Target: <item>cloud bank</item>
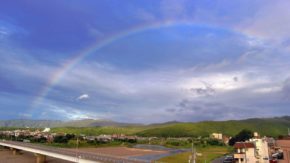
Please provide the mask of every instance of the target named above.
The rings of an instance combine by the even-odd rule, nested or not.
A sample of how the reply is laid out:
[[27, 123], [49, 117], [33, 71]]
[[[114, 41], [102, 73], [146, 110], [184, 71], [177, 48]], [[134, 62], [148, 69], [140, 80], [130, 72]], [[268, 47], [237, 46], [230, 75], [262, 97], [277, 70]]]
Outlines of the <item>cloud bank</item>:
[[[290, 46], [290, 36], [288, 30], [289, 9], [290, 4], [285, 1], [277, 1], [274, 6], [271, 1], [255, 1], [249, 6], [250, 1], [238, 1], [232, 2], [224, 1], [208, 2], [176, 1], [152, 1], [153, 6], [147, 1], [134, 2], [130, 5], [123, 3], [116, 8], [115, 2], [88, 2], [84, 3], [72, 2], [70, 7], [60, 4], [53, 14], [51, 9], [56, 5], [53, 1], [46, 4], [32, 3], [30, 8], [39, 8], [39, 10], [29, 10], [29, 16], [21, 3], [17, 5], [6, 3], [0, 6], [0, 17], [4, 19], [0, 21], [0, 91], [1, 119], [29, 118], [40, 119], [80, 119], [84, 118], [103, 119], [109, 119], [125, 122], [134, 122], [151, 123], [175, 120], [186, 121], [240, 119], [252, 117], [268, 117], [289, 114], [290, 98], [290, 58], [289, 54]], [[49, 92], [36, 106], [32, 105], [34, 100], [39, 96], [39, 92], [47, 87], [58, 71], [78, 53], [102, 38], [140, 25], [166, 21], [177, 22], [175, 26], [167, 26], [150, 29], [121, 38], [102, 48], [93, 52], [80, 62], [67, 71], [56, 84], [49, 88]], [[177, 25], [179, 21], [193, 22], [191, 25]], [[48, 21], [42, 25], [44, 19]], [[47, 24], [52, 26], [48, 29]]]

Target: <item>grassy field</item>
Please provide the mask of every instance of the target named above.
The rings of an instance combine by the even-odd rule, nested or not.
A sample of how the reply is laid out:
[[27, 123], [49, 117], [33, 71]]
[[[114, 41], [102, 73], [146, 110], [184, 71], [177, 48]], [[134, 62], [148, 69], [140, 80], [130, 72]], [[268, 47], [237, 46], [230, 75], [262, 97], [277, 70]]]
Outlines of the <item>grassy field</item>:
[[[196, 161], [198, 162], [196, 163], [202, 163], [206, 162], [208, 163], [214, 159], [222, 156], [226, 154], [231, 152], [232, 150], [231, 148], [224, 146], [208, 146], [206, 147], [198, 147], [197, 149], [197, 153], [201, 153], [202, 155], [203, 156], [198, 156]], [[181, 153], [163, 158], [157, 161], [164, 163], [188, 163], [189, 156], [191, 155], [191, 152], [183, 152], [185, 153]]]
[[[92, 144], [88, 143], [85, 141], [79, 141], [78, 146], [80, 148], [86, 148], [91, 147], [91, 148], [108, 147], [119, 147], [121, 146], [128, 147], [132, 145], [130, 143], [118, 142], [114, 142], [99, 144]], [[76, 140], [71, 140], [67, 143], [39, 143], [39, 144], [48, 146], [64, 148], [76, 148], [77, 146]]]
[[107, 127], [66, 127], [52, 128], [51, 132], [62, 133], [68, 133], [80, 135], [82, 134], [87, 135], [92, 135], [109, 134], [121, 134], [132, 135], [137, 133], [141, 131], [146, 129], [147, 128], [137, 127], [119, 127], [109, 126]]

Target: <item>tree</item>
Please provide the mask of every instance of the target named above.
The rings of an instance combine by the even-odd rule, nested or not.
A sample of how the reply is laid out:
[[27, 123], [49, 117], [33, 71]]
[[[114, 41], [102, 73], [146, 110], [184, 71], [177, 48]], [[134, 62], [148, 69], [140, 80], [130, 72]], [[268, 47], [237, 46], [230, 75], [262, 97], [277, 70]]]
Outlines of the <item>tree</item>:
[[250, 130], [244, 129], [240, 131], [236, 136], [232, 137], [229, 141], [229, 145], [233, 146], [236, 142], [243, 142], [247, 140], [248, 140], [253, 137], [253, 132]]
[[75, 135], [73, 134], [66, 134], [66, 136], [65, 136], [67, 140], [71, 140], [71, 139], [75, 138]]
[[54, 137], [54, 142], [57, 143], [67, 143], [68, 142], [68, 138], [67, 140], [66, 136], [59, 135]]
[[206, 142], [210, 145], [220, 146], [224, 145], [222, 142], [216, 139], [210, 139]]

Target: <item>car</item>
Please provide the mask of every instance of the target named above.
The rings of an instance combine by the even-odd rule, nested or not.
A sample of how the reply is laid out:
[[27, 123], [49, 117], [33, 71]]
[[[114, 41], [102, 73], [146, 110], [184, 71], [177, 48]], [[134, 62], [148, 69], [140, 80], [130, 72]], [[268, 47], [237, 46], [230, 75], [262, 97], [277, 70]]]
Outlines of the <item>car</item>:
[[222, 162], [225, 163], [234, 163], [234, 160], [232, 159], [226, 159]]
[[233, 156], [228, 155], [227, 157], [226, 155], [223, 161], [223, 163], [233, 163], [234, 161], [234, 160]]

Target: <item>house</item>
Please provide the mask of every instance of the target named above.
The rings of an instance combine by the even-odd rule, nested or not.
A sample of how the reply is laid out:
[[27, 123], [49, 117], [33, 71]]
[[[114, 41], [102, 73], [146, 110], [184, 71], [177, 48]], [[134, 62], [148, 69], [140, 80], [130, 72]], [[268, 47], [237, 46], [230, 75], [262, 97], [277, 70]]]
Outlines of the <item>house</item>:
[[224, 135], [221, 133], [212, 133], [211, 135], [210, 133], [210, 138], [213, 139], [219, 140], [220, 141], [224, 143], [224, 144], [228, 144], [228, 143], [231, 138], [232, 137], [229, 137], [225, 135]]
[[223, 134], [222, 140], [224, 144], [228, 145], [229, 141], [229, 140], [232, 138], [224, 135]]
[[86, 135], [85, 140], [92, 141], [94, 141], [98, 138], [95, 136], [87, 136]]
[[250, 142], [236, 142], [234, 146], [235, 150], [234, 157], [235, 163], [256, 163], [257, 160], [255, 156], [255, 147], [254, 143]]
[[235, 143], [234, 147], [236, 151], [235, 155], [234, 153], [234, 158], [236, 163], [247, 163], [269, 163], [270, 158], [269, 157], [269, 150], [268, 143], [266, 138], [256, 138], [258, 137], [248, 140], [250, 141], [244, 142], [239, 142]]
[[223, 134], [221, 133], [212, 133], [210, 136], [210, 138], [215, 139], [222, 140], [223, 138]]
[[101, 142], [110, 142], [112, 140], [111, 135], [100, 135], [96, 137], [96, 141], [97, 140]]
[[46, 128], [41, 132], [50, 132], [51, 129], [50, 128]]

